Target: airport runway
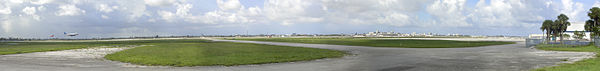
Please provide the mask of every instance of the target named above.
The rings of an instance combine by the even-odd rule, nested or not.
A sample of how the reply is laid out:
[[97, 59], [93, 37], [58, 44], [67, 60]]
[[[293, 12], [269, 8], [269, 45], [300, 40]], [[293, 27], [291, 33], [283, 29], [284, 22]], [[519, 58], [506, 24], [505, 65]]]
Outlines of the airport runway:
[[341, 58], [334, 58], [295, 62], [266, 64], [233, 66], [228, 67], [222, 66], [175, 67], [163, 66], [140, 66], [111, 61], [96, 57], [81, 58], [49, 57], [29, 56], [31, 55], [47, 53], [47, 52], [30, 53], [10, 55], [0, 55], [0, 68], [3, 71], [90, 71], [517, 71], [530, 70], [539, 67], [554, 65], [558, 63], [565, 62], [563, 59], [590, 56], [590, 53], [580, 52], [566, 52], [544, 51], [526, 48], [524, 42], [520, 41], [516, 44], [501, 45], [477, 47], [465, 48], [388, 48], [376, 47], [354, 46], [315, 44], [289, 43], [273, 42], [246, 41], [234, 40], [220, 40], [212, 39], [218, 41], [266, 44], [274, 45], [293, 46], [328, 49], [346, 51], [352, 54]]

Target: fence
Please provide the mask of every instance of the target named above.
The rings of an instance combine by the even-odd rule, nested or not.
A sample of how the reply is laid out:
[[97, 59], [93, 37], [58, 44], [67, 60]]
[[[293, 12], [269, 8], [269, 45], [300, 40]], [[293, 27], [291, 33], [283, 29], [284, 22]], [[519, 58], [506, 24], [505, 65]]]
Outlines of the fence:
[[544, 39], [537, 39], [527, 38], [526, 41], [526, 47], [529, 47], [534, 46], [540, 44], [544, 42]]
[[593, 39], [594, 44], [597, 48], [598, 47], [600, 46], [600, 38], [597, 37]]
[[[561, 42], [555, 42], [551, 41], [546, 43], [549, 44], [559, 44], [563, 43], [561, 44], [572, 45], [589, 45], [590, 41], [585, 41], [569, 40], [561, 40]], [[526, 47], [529, 47], [544, 43], [546, 41], [543, 39], [539, 39], [530, 38], [526, 39]], [[600, 39], [594, 39], [593, 42], [600, 42]], [[600, 44], [600, 43], [596, 43], [593, 45], [599, 46]]]

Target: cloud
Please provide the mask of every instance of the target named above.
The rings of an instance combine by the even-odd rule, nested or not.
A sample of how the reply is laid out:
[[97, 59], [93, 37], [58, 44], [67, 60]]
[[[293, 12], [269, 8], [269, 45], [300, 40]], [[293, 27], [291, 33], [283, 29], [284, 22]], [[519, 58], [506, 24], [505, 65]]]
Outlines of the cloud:
[[558, 13], [563, 13], [572, 19], [574, 19], [570, 21], [580, 21], [582, 20], [578, 17], [575, 16], [580, 16], [581, 14], [579, 13], [586, 13], [586, 9], [583, 8], [583, 4], [578, 2], [574, 2], [571, 0], [561, 0], [562, 6], [564, 8], [560, 9], [560, 12]]
[[158, 11], [157, 13], [161, 18], [162, 16], [162, 19], [167, 21], [168, 22], [172, 22], [175, 16], [176, 15], [172, 13], [167, 11]]
[[39, 0], [35, 1], [37, 0], [32, 0], [31, 3], [32, 4], [41, 5], [53, 2], [53, 0]]
[[311, 2], [319, 2], [315, 0], [265, 0], [265, 5], [263, 11], [262, 11], [266, 18], [272, 22], [276, 23], [280, 23], [283, 25], [289, 25], [299, 23], [312, 23], [319, 22], [323, 21], [323, 17], [316, 13], [310, 13], [313, 12], [323, 12], [322, 9], [315, 8], [311, 9], [308, 7], [314, 7]]
[[478, 25], [477, 27], [482, 28], [530, 28], [535, 27], [545, 19], [554, 20], [560, 13], [564, 13], [570, 17], [572, 22], [581, 21], [585, 17], [584, 12], [586, 11], [582, 7], [581, 3], [574, 3], [568, 0], [564, 0], [560, 2], [546, 1], [540, 1], [532, 0], [528, 1], [514, 0], [490, 0], [489, 4], [482, 0], [477, 3], [475, 8], [472, 10], [468, 16], [473, 24]]
[[97, 10], [105, 13], [109, 13], [114, 11], [114, 9], [118, 9], [118, 6], [113, 6], [111, 7], [106, 4], [100, 4], [97, 6], [96, 7]]
[[187, 16], [189, 13], [189, 11], [192, 7], [192, 5], [190, 4], [177, 4], [176, 14], [179, 16]]
[[28, 15], [34, 15], [36, 12], [36, 8], [34, 7], [27, 7], [23, 8], [22, 12]]
[[0, 22], [0, 23], [2, 27], [1, 27], [5, 33], [11, 32], [12, 31], [11, 28], [11, 22], [9, 21], [4, 21]]
[[222, 0], [217, 0], [218, 7], [222, 10], [228, 11], [231, 10], [236, 11], [242, 9], [243, 7], [239, 1], [240, 0], [224, 0], [226, 1]]
[[101, 18], [104, 19], [108, 19], [111, 18], [105, 15], [101, 15]]
[[436, 24], [439, 24], [443, 26], [452, 27], [467, 27], [473, 25], [465, 20], [468, 18], [462, 13], [466, 13], [464, 12], [468, 10], [466, 10], [465, 7], [466, 0], [437, 0], [431, 5], [427, 7], [427, 12], [433, 16], [436, 16], [433, 18], [437, 20], [435, 21], [440, 21]]
[[37, 7], [37, 10], [40, 11], [45, 11], [46, 9], [46, 7], [44, 6], [41, 6]]
[[237, 14], [236, 13], [232, 13], [221, 11], [211, 11], [213, 12], [208, 12], [203, 15], [203, 16], [194, 17], [190, 17], [189, 16], [188, 21], [197, 22], [199, 21], [191, 21], [194, 19], [201, 19], [202, 24], [203, 23], [212, 24], [224, 24], [239, 23], [237, 24], [244, 23], [249, 23], [248, 18], [245, 17]]
[[[217, 0], [218, 10], [210, 11], [197, 16], [183, 16], [184, 20], [188, 22], [196, 23], [213, 24], [245, 24], [258, 22], [256, 21], [264, 18], [262, 11], [262, 9], [257, 7], [252, 7], [246, 8], [237, 0], [227, 0], [225, 1], [221, 0]], [[179, 9], [184, 8], [182, 11], [187, 12], [188, 9], [184, 6], [178, 6], [178, 11], [179, 13]]]
[[[148, 11], [146, 10], [148, 9], [146, 5], [146, 3], [134, 0], [118, 0], [120, 1], [115, 1], [119, 8], [118, 11], [120, 11], [121, 14], [124, 14], [124, 18], [127, 19], [127, 22], [137, 22], [137, 20], [141, 17], [147, 16], [151, 16], [151, 13]], [[148, 0], [144, 0], [146, 1]]]
[[25, 1], [21, 0], [8, 0], [10, 3], [19, 4], [23, 3]]
[[169, 6], [173, 5], [176, 1], [177, 0], [144, 0], [144, 3], [150, 6]]
[[78, 8], [74, 5], [68, 4], [70, 5], [62, 5], [57, 8], [60, 8], [60, 10], [56, 12], [56, 15], [59, 16], [76, 16], [81, 15], [85, 13], [85, 11]]
[[7, 6], [0, 5], [0, 14], [11, 14], [12, 12], [11, 8]]
[[[312, 17], [321, 17], [325, 19], [323, 22], [333, 24], [358, 24], [367, 25], [371, 24], [388, 25], [396, 27], [417, 26], [427, 26], [432, 23], [424, 22], [421, 21], [427, 19], [418, 19], [418, 14], [424, 10], [425, 6], [430, 4], [432, 0], [379, 0], [375, 1], [355, 0], [323, 0], [321, 7], [309, 6], [308, 8], [321, 8], [323, 11], [310, 12], [311, 14], [318, 13]], [[318, 14], [322, 12], [325, 14]], [[310, 9], [315, 10], [317, 9]]]
[[[436, 32], [440, 31], [461, 32], [476, 32], [502, 33], [509, 31], [523, 31], [517, 33], [526, 34], [539, 31], [536, 27], [545, 19], [555, 19], [558, 14], [563, 13], [568, 15], [572, 22], [583, 21], [588, 19], [586, 15], [587, 6], [600, 6], [600, 2], [590, 3], [568, 0], [482, 0], [478, 1], [468, 0], [265, 0], [262, 4], [248, 1], [230, 0], [145, 0], [141, 1], [133, 0], [1, 0], [0, 5], [0, 32], [28, 32], [45, 34], [55, 32], [61, 32], [74, 30], [84, 32], [108, 34], [123, 33], [118, 35], [133, 33], [142, 30], [146, 33], [160, 33], [169, 34], [175, 31], [190, 33], [217, 33], [226, 34], [237, 33], [241, 29], [262, 33], [275, 31], [283, 33], [290, 32], [324, 33], [324, 31], [331, 32], [365, 32], [363, 30], [370, 30], [388, 28], [395, 31]], [[207, 31], [185, 31], [190, 29], [197, 30], [203, 29]], [[219, 29], [228, 29], [228, 31], [215, 31]], [[298, 29], [311, 28], [311, 30], [300, 30]], [[335, 28], [341, 26], [353, 28]], [[73, 28], [61, 28], [63, 27], [75, 27]], [[7, 33], [0, 33], [2, 35]]]
[[34, 7], [26, 7], [21, 11], [27, 15], [31, 15], [34, 19], [39, 21], [40, 20], [40, 16], [39, 16], [35, 14], [36, 12], [36, 8]]
[[377, 20], [378, 23], [387, 23], [392, 24], [396, 26], [405, 26], [407, 24], [413, 22], [409, 20], [411, 20], [411, 17], [405, 14], [398, 13], [395, 13], [391, 14], [391, 15], [379, 18]]
[[594, 7], [600, 7], [600, 2], [598, 1], [597, 1], [591, 6]]

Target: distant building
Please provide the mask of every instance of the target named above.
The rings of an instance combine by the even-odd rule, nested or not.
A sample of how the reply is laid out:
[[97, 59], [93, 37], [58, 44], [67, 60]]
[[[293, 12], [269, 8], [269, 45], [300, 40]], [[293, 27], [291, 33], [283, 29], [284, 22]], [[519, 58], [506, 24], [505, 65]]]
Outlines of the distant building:
[[539, 39], [543, 39], [547, 36], [544, 34], [531, 34], [527, 37], [530, 38]]
[[374, 31], [376, 32], [370, 32], [367, 34], [364, 35], [367, 37], [401, 37], [410, 36], [408, 35], [403, 34], [392, 32], [381, 32], [378, 30]]

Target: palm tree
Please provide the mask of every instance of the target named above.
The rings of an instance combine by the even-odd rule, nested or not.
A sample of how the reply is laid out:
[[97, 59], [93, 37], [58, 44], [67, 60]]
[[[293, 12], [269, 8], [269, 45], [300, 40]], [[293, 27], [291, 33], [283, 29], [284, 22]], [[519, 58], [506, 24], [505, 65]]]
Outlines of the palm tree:
[[590, 33], [590, 37], [589, 35], [590, 39], [593, 39], [598, 28], [596, 27], [600, 25], [595, 24], [595, 21], [593, 20], [587, 20], [585, 23], [585, 27], [584, 25], [585, 31], [589, 31]]
[[[558, 23], [559, 22], [554, 21], [556, 22], [554, 22], [549, 26], [551, 26], [550, 29], [553, 39], [554, 38], [558, 37], [560, 33], [560, 27]], [[558, 41], [556, 39], [553, 40]]]
[[[568, 23], [569, 18], [565, 15], [563, 14], [559, 14], [561, 15], [557, 16], [557, 20], [554, 22], [558, 24], [554, 24], [557, 25], [557, 29], [556, 30], [558, 35], [559, 33], [560, 40], [563, 40], [563, 33], [566, 31], [567, 27], [571, 25], [569, 21]], [[562, 42], [561, 43], [562, 45]]]
[[585, 30], [591, 32], [590, 34], [590, 38], [593, 39], [599, 35], [600, 35], [600, 30], [599, 30], [600, 25], [599, 20], [600, 22], [600, 8], [598, 7], [594, 7], [590, 9], [588, 13], [588, 18], [589, 16], [590, 20], [587, 20], [585, 24]]
[[551, 31], [552, 28], [551, 28], [553, 24], [553, 21], [551, 20], [545, 20], [540, 28], [541, 31], [542, 29], [543, 33], [545, 30], [545, 36], [546, 34], [545, 41], [548, 41], [550, 38], [551, 33], [552, 29]]

